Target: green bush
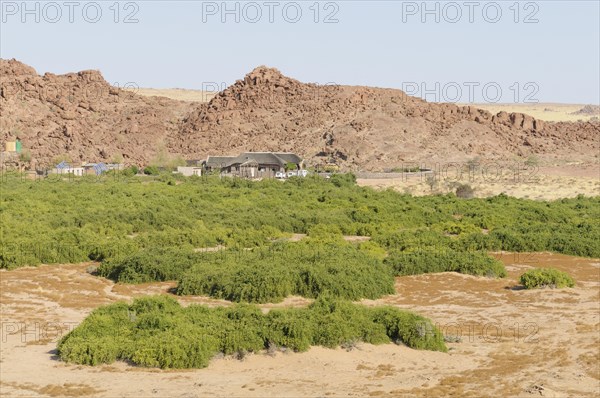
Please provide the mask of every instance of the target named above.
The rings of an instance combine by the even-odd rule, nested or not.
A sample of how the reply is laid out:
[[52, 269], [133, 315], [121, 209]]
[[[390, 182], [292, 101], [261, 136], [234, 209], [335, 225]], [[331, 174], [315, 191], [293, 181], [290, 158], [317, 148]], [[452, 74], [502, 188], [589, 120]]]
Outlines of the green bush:
[[276, 311], [270, 311], [267, 316], [265, 337], [267, 342], [267, 347], [271, 344], [282, 347], [286, 347], [295, 351], [300, 352], [308, 350], [312, 343], [313, 327], [312, 320], [306, 310], [290, 308]]
[[143, 169], [143, 173], [147, 175], [159, 175], [160, 173], [160, 171], [158, 167], [156, 166], [147, 166]]
[[356, 300], [364, 298], [374, 299], [394, 292], [394, 280], [390, 270], [381, 260], [381, 256], [372, 255], [356, 246], [342, 241], [323, 242], [309, 238], [301, 242], [289, 243], [277, 243], [267, 247], [260, 247], [253, 250], [229, 250], [217, 253], [205, 254], [200, 261], [180, 276], [177, 291], [180, 295], [209, 295], [213, 297], [238, 302], [254, 302], [259, 303], [278, 302], [290, 295], [299, 295], [311, 298], [315, 298], [327, 292], [341, 298]]
[[350, 173], [345, 173], [343, 174], [333, 174], [330, 179], [330, 182], [337, 187], [345, 187], [352, 186], [356, 184], [356, 177], [354, 174]]
[[97, 365], [122, 360], [141, 366], [167, 368], [200, 368], [208, 366], [210, 360], [218, 353], [242, 355], [247, 352], [259, 352], [274, 345], [297, 351], [306, 351], [310, 346], [317, 345], [333, 348], [358, 341], [376, 344], [395, 342], [405, 344], [411, 348], [443, 351], [447, 351], [440, 331], [426, 318], [390, 307], [370, 308], [324, 295], [307, 308], [285, 309], [273, 309], [265, 314], [256, 306], [244, 304], [213, 308], [196, 305], [181, 307], [172, 297], [162, 296], [138, 298], [132, 304], [118, 303], [96, 309], [76, 328], [62, 338], [58, 345], [58, 354], [62, 360], [76, 364]]
[[194, 259], [194, 255], [192, 251], [179, 248], [153, 248], [151, 249], [146, 249], [122, 258], [115, 258], [104, 261], [98, 269], [98, 275], [112, 279], [118, 282], [137, 283], [143, 283], [155, 281], [160, 281], [177, 280], [183, 272], [188, 270], [192, 266]]
[[139, 169], [137, 166], [133, 165], [122, 170], [121, 173], [123, 176], [128, 177], [132, 177], [138, 174], [139, 170]]
[[329, 295], [325, 295], [318, 300], [309, 307], [312, 317], [314, 331], [312, 340], [313, 344], [331, 348], [339, 346], [346, 342], [355, 341], [365, 341], [374, 344], [388, 343], [391, 339], [387, 336], [385, 327], [375, 321], [370, 315], [373, 310], [369, 308], [338, 300]]
[[541, 288], [557, 288], [574, 287], [575, 283], [571, 276], [566, 273], [553, 268], [538, 268], [529, 270], [522, 274], [520, 278], [520, 283], [528, 289]]
[[442, 333], [439, 330], [430, 320], [421, 316], [408, 312], [398, 311], [392, 307], [382, 307], [378, 308], [374, 308], [371, 315], [374, 322], [381, 325], [385, 328], [387, 336], [393, 341], [398, 343], [402, 343], [412, 348], [440, 351], [446, 351]]
[[414, 275], [426, 273], [451, 272], [456, 272], [478, 276], [495, 277], [506, 277], [506, 271], [504, 265], [499, 261], [490, 256], [484, 252], [478, 252], [458, 251], [450, 249], [432, 247], [428, 249], [419, 249], [412, 251], [393, 253], [384, 261], [393, 268], [395, 275], [399, 276], [404, 275]]

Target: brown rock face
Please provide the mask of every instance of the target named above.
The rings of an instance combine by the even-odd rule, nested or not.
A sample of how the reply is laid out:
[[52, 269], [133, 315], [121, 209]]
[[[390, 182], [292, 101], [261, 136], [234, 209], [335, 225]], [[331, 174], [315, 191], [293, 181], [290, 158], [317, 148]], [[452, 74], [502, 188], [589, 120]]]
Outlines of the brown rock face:
[[2, 76], [0, 90], [0, 139], [2, 143], [10, 137], [19, 136], [25, 149], [38, 161], [49, 162], [57, 156], [68, 156], [73, 162], [86, 161], [108, 161], [116, 157], [123, 157], [126, 162], [144, 164], [162, 147], [167, 145], [169, 135], [177, 133], [177, 122], [189, 109], [189, 104], [158, 97], [142, 97], [109, 85], [98, 71], [84, 71], [62, 75], [47, 73], [40, 77], [34, 69], [15, 60], [0, 60], [0, 76]]
[[234, 154], [243, 150], [294, 150], [316, 163], [331, 160], [351, 168], [376, 169], [408, 161], [444, 161], [477, 156], [496, 159], [509, 159], [534, 153], [544, 153], [559, 156], [579, 156], [591, 159], [600, 146], [596, 137], [598, 126], [588, 123], [544, 123], [524, 114], [501, 112], [495, 115], [472, 106], [459, 107], [453, 104], [434, 104], [410, 97], [398, 90], [340, 86], [320, 86], [302, 83], [284, 76], [275, 69], [259, 67], [215, 97], [210, 103], [201, 105], [185, 119], [181, 126], [182, 134], [190, 141], [184, 148], [196, 158], [212, 153]]
[[0, 60], [0, 94], [2, 142], [16, 132], [35, 158], [45, 160], [67, 154], [74, 160], [94, 161], [107, 160], [121, 154], [127, 163], [145, 164], [162, 148], [195, 160], [211, 154], [236, 154], [241, 151], [294, 151], [315, 163], [334, 161], [343, 167], [355, 169], [379, 169], [410, 161], [440, 162], [481, 156], [486, 159], [509, 159], [534, 153], [590, 160], [600, 151], [598, 123], [543, 123], [527, 115], [502, 112], [495, 115], [472, 106], [459, 107], [453, 104], [435, 104], [411, 97], [399, 90], [359, 87], [306, 84], [284, 76], [275, 69], [260, 66], [206, 103], [193, 105], [160, 97], [142, 97], [109, 85], [98, 71], [85, 71], [58, 76], [50, 73], [40, 77], [33, 69], [14, 60]]

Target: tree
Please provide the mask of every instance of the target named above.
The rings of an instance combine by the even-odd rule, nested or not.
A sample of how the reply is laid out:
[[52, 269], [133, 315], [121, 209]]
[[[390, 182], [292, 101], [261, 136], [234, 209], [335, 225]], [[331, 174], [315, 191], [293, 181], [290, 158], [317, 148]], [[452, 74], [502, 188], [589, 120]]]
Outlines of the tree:
[[286, 171], [295, 170], [297, 169], [297, 165], [295, 163], [289, 162], [287, 164], [286, 162], [285, 169]]
[[111, 159], [111, 163], [115, 164], [119, 164], [123, 163], [123, 156], [120, 154], [115, 154]]
[[143, 173], [147, 175], [158, 175], [160, 174], [159, 170], [157, 166], [148, 166], [144, 168]]
[[539, 163], [537, 156], [533, 155], [533, 154], [529, 156], [525, 162], [525, 165], [529, 167], [536, 167]]
[[428, 174], [426, 177], [426, 182], [432, 192], [437, 185], [438, 181], [437, 180], [437, 176], [435, 172], [434, 173]]
[[21, 162], [28, 163], [31, 161], [31, 153], [28, 151], [24, 151], [18, 155]]
[[70, 155], [66, 154], [60, 154], [62, 155], [58, 155], [53, 158], [52, 162], [54, 165], [58, 164], [62, 162], [72, 163], [72, 159], [71, 159]]
[[168, 153], [167, 149], [165, 147], [161, 147], [152, 159], [149, 164], [158, 168], [164, 168], [170, 170], [175, 170], [179, 166], [186, 166], [186, 161], [179, 155], [175, 156]]
[[474, 194], [474, 189], [468, 184], [460, 184], [456, 189], [456, 196], [460, 198], [463, 198], [468, 199], [473, 198]]

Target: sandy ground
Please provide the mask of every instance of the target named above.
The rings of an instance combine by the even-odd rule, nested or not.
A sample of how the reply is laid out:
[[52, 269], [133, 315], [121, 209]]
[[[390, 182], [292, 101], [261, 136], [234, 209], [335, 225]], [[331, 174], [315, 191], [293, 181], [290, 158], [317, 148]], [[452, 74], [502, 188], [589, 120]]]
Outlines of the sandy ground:
[[[591, 397], [600, 395], [600, 261], [550, 254], [498, 254], [507, 265], [509, 276], [501, 280], [483, 279], [451, 273], [397, 278], [397, 294], [375, 301], [365, 301], [365, 305], [388, 304], [418, 312], [429, 317], [441, 327], [447, 337], [460, 336], [460, 342], [449, 343], [449, 353], [419, 351], [391, 344], [378, 346], [362, 344], [352, 351], [313, 348], [305, 353], [279, 353], [273, 357], [266, 354], [249, 355], [242, 361], [230, 358], [215, 359], [206, 370], [166, 371], [133, 367], [123, 363], [94, 367], [68, 365], [57, 360], [54, 353], [56, 339], [83, 320], [93, 308], [118, 300], [130, 300], [133, 296], [167, 292], [174, 283], [158, 283], [134, 286], [117, 284], [86, 274], [87, 264], [36, 267], [0, 272], [1, 286], [2, 345], [0, 351], [0, 395], [4, 397], [44, 396], [155, 397], [266, 397], [406, 396], [410, 397], [467, 396], [516, 396], [520, 397], [553, 396]], [[518, 275], [532, 266], [553, 266], [569, 272], [578, 282], [575, 289], [529, 291], [516, 289]], [[197, 297], [180, 299], [183, 303], [198, 302], [214, 305], [225, 304], [217, 300]], [[282, 304], [263, 306], [305, 305], [308, 301], [292, 296]]]
[[587, 196], [600, 196], [600, 168], [598, 164], [550, 166], [535, 166], [528, 168], [521, 164], [522, 169], [515, 175], [513, 165], [482, 161], [480, 170], [474, 173], [458, 172], [452, 167], [441, 165], [437, 167], [438, 173], [433, 188], [428, 184], [427, 174], [407, 174], [403, 177], [393, 178], [357, 178], [358, 185], [382, 189], [391, 188], [401, 192], [417, 196], [454, 192], [457, 184], [469, 184], [474, 190], [474, 197], [486, 197], [493, 196], [503, 193], [514, 197], [541, 200], [553, 200], [562, 198], [575, 197], [580, 194]]
[[509, 113], [514, 112], [527, 114], [537, 119], [548, 121], [569, 121], [573, 122], [581, 120], [586, 121], [593, 117], [600, 117], [600, 112], [593, 114], [574, 114], [583, 108], [586, 104], [571, 104], [549, 103], [519, 103], [497, 104], [486, 103], [488, 104], [462, 104], [469, 105], [486, 110], [494, 114], [503, 111]]
[[175, 88], [171, 89], [140, 88], [131, 88], [130, 91], [143, 96], [158, 96], [170, 98], [172, 99], [190, 102], [209, 102], [216, 94], [216, 92]]

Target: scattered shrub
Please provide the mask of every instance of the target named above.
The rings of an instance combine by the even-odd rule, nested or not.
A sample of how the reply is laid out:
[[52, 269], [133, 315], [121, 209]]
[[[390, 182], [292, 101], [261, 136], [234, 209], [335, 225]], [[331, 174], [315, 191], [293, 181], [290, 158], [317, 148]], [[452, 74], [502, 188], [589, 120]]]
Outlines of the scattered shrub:
[[473, 198], [474, 194], [474, 190], [470, 185], [466, 184], [460, 184], [456, 189], [456, 195], [458, 198], [462, 198], [467, 199]]
[[160, 171], [158, 167], [156, 166], [147, 166], [143, 169], [143, 173], [147, 175], [159, 175], [160, 173]]
[[32, 157], [30, 152], [27, 150], [23, 151], [19, 154], [19, 160], [22, 162], [27, 163], [31, 162]]
[[532, 154], [533, 155], [527, 156], [529, 157], [525, 160], [524, 164], [529, 167], [533, 167], [538, 166], [539, 162], [539, 160], [537, 156]]
[[112, 279], [118, 282], [137, 283], [143, 283], [155, 281], [165, 281], [178, 279], [182, 273], [189, 269], [193, 263], [194, 259], [194, 255], [192, 251], [179, 248], [150, 248], [130, 255], [123, 258], [114, 258], [103, 262], [98, 269], [98, 275]]
[[566, 273], [553, 268], [538, 268], [526, 271], [520, 278], [520, 283], [528, 289], [541, 288], [557, 288], [574, 287], [575, 283], [571, 276]]
[[396, 343], [402, 343], [412, 348], [440, 351], [446, 351], [443, 336], [437, 327], [428, 319], [418, 315], [408, 312], [398, 311], [392, 307], [379, 307], [372, 310], [372, 318], [375, 323], [383, 325], [389, 338]]
[[132, 177], [138, 174], [139, 170], [139, 169], [137, 166], [133, 165], [122, 170], [121, 173], [123, 176], [128, 177]]
[[395, 275], [399, 276], [404, 275], [413, 275], [426, 273], [449, 272], [456, 272], [478, 276], [495, 277], [506, 277], [506, 271], [504, 265], [499, 261], [490, 256], [484, 252], [465, 252], [442, 248], [431, 247], [430, 249], [419, 249], [414, 251], [400, 252], [393, 253], [384, 261], [393, 268]]

